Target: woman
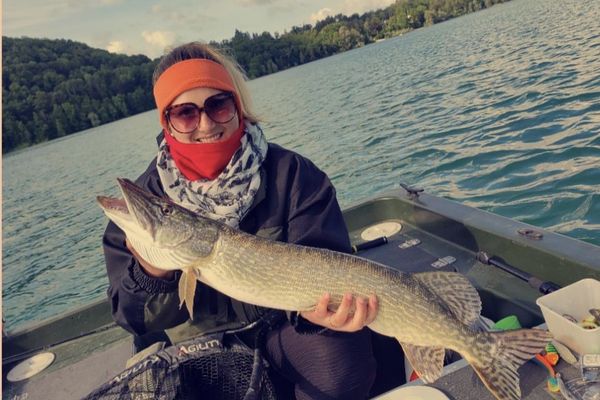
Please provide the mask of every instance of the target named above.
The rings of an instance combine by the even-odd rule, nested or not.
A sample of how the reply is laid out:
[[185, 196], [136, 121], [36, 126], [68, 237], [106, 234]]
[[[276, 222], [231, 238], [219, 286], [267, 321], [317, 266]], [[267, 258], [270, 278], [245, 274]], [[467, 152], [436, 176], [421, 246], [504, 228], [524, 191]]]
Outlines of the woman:
[[[282, 241], [346, 252], [350, 250], [348, 235], [333, 188], [327, 176], [306, 158], [267, 141], [250, 108], [243, 75], [233, 62], [209, 46], [201, 43], [189, 43], [173, 49], [157, 65], [153, 78], [155, 98], [163, 130], [157, 139], [159, 145], [158, 154], [136, 183], [158, 196], [167, 196], [182, 206], [250, 233]], [[267, 334], [264, 353], [277, 374], [293, 386], [297, 399], [353, 399], [366, 397], [374, 379], [375, 363], [372, 353], [369, 329], [364, 328], [376, 317], [377, 301], [374, 295], [367, 299], [355, 298], [348, 292], [335, 312], [328, 311], [329, 295], [324, 293], [314, 311], [289, 314], [289, 319]], [[108, 291], [115, 321], [134, 334], [138, 344], [166, 333], [173, 343], [198, 335], [241, 327], [258, 319], [267, 310], [234, 300], [200, 283], [196, 292], [193, 320], [179, 304], [177, 289], [179, 275], [171, 271], [165, 271], [144, 261], [126, 240], [123, 232], [110, 222], [103, 239], [107, 269], [110, 283]]]

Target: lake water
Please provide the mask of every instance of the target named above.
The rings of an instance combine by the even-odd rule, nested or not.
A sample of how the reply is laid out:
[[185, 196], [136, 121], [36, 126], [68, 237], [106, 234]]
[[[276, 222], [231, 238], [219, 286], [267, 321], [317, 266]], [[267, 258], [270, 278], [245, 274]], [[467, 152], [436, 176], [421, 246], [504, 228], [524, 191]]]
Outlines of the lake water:
[[[600, 2], [595, 0], [516, 0], [486, 10], [253, 81], [249, 83], [268, 138], [309, 157], [333, 178], [342, 207], [405, 182], [423, 187], [429, 192], [600, 245]], [[8, 330], [38, 321], [104, 296], [107, 284], [100, 239], [107, 221], [95, 201], [96, 195], [117, 195], [116, 177], [137, 178], [155, 154], [158, 120], [154, 110], [7, 156], [3, 160], [3, 312]]]

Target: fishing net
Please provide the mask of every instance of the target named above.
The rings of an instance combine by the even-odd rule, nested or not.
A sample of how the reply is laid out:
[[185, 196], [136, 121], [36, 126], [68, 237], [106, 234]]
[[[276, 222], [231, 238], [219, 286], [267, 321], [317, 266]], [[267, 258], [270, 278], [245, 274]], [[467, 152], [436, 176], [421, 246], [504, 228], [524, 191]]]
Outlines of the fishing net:
[[251, 350], [240, 342], [222, 334], [217, 334], [193, 339], [161, 350], [148, 356], [124, 371], [88, 395], [85, 400], [130, 399], [134, 400], [211, 399], [226, 399], [265, 400], [276, 399], [274, 387], [267, 373], [266, 362], [261, 356], [259, 350]]

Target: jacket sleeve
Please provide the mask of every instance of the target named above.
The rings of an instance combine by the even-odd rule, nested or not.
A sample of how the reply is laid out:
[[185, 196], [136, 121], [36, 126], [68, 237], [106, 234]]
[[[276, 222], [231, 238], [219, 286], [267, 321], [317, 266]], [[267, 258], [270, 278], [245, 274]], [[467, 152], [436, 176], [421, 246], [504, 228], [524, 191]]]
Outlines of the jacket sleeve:
[[[151, 331], [145, 321], [148, 311], [146, 305], [157, 298], [163, 303], [161, 321], [169, 327], [177, 325], [187, 319], [187, 311], [179, 309], [177, 296], [178, 274], [172, 280], [167, 280], [151, 277], [144, 272], [137, 261], [125, 246], [125, 233], [113, 223], [109, 222], [103, 237], [103, 247], [109, 283], [107, 293], [111, 305], [113, 318], [117, 324], [134, 334], [141, 335]], [[160, 195], [162, 190], [159, 186], [158, 181], [148, 177], [148, 171], [136, 181], [137, 184], [154, 193]]]
[[287, 238], [288, 242], [307, 246], [323, 248], [348, 253], [352, 250], [347, 229], [336, 195], [336, 191], [326, 174], [320, 170], [308, 160], [301, 158], [297, 168], [294, 172], [294, 176], [289, 203]]

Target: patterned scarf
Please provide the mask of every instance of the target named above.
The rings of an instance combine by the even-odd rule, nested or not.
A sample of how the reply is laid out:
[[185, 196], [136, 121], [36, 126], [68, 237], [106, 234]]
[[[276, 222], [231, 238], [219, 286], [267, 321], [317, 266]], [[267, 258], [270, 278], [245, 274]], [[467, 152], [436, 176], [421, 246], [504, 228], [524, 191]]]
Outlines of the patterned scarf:
[[220, 221], [232, 227], [237, 227], [250, 208], [261, 183], [260, 168], [267, 155], [268, 144], [261, 128], [246, 122], [240, 147], [233, 155], [229, 163], [217, 178], [213, 180], [202, 179], [195, 181], [187, 180], [176, 165], [169, 152], [169, 148], [164, 138], [159, 147], [157, 160], [158, 174], [168, 197], [185, 208], [198, 213], [208, 218]]

